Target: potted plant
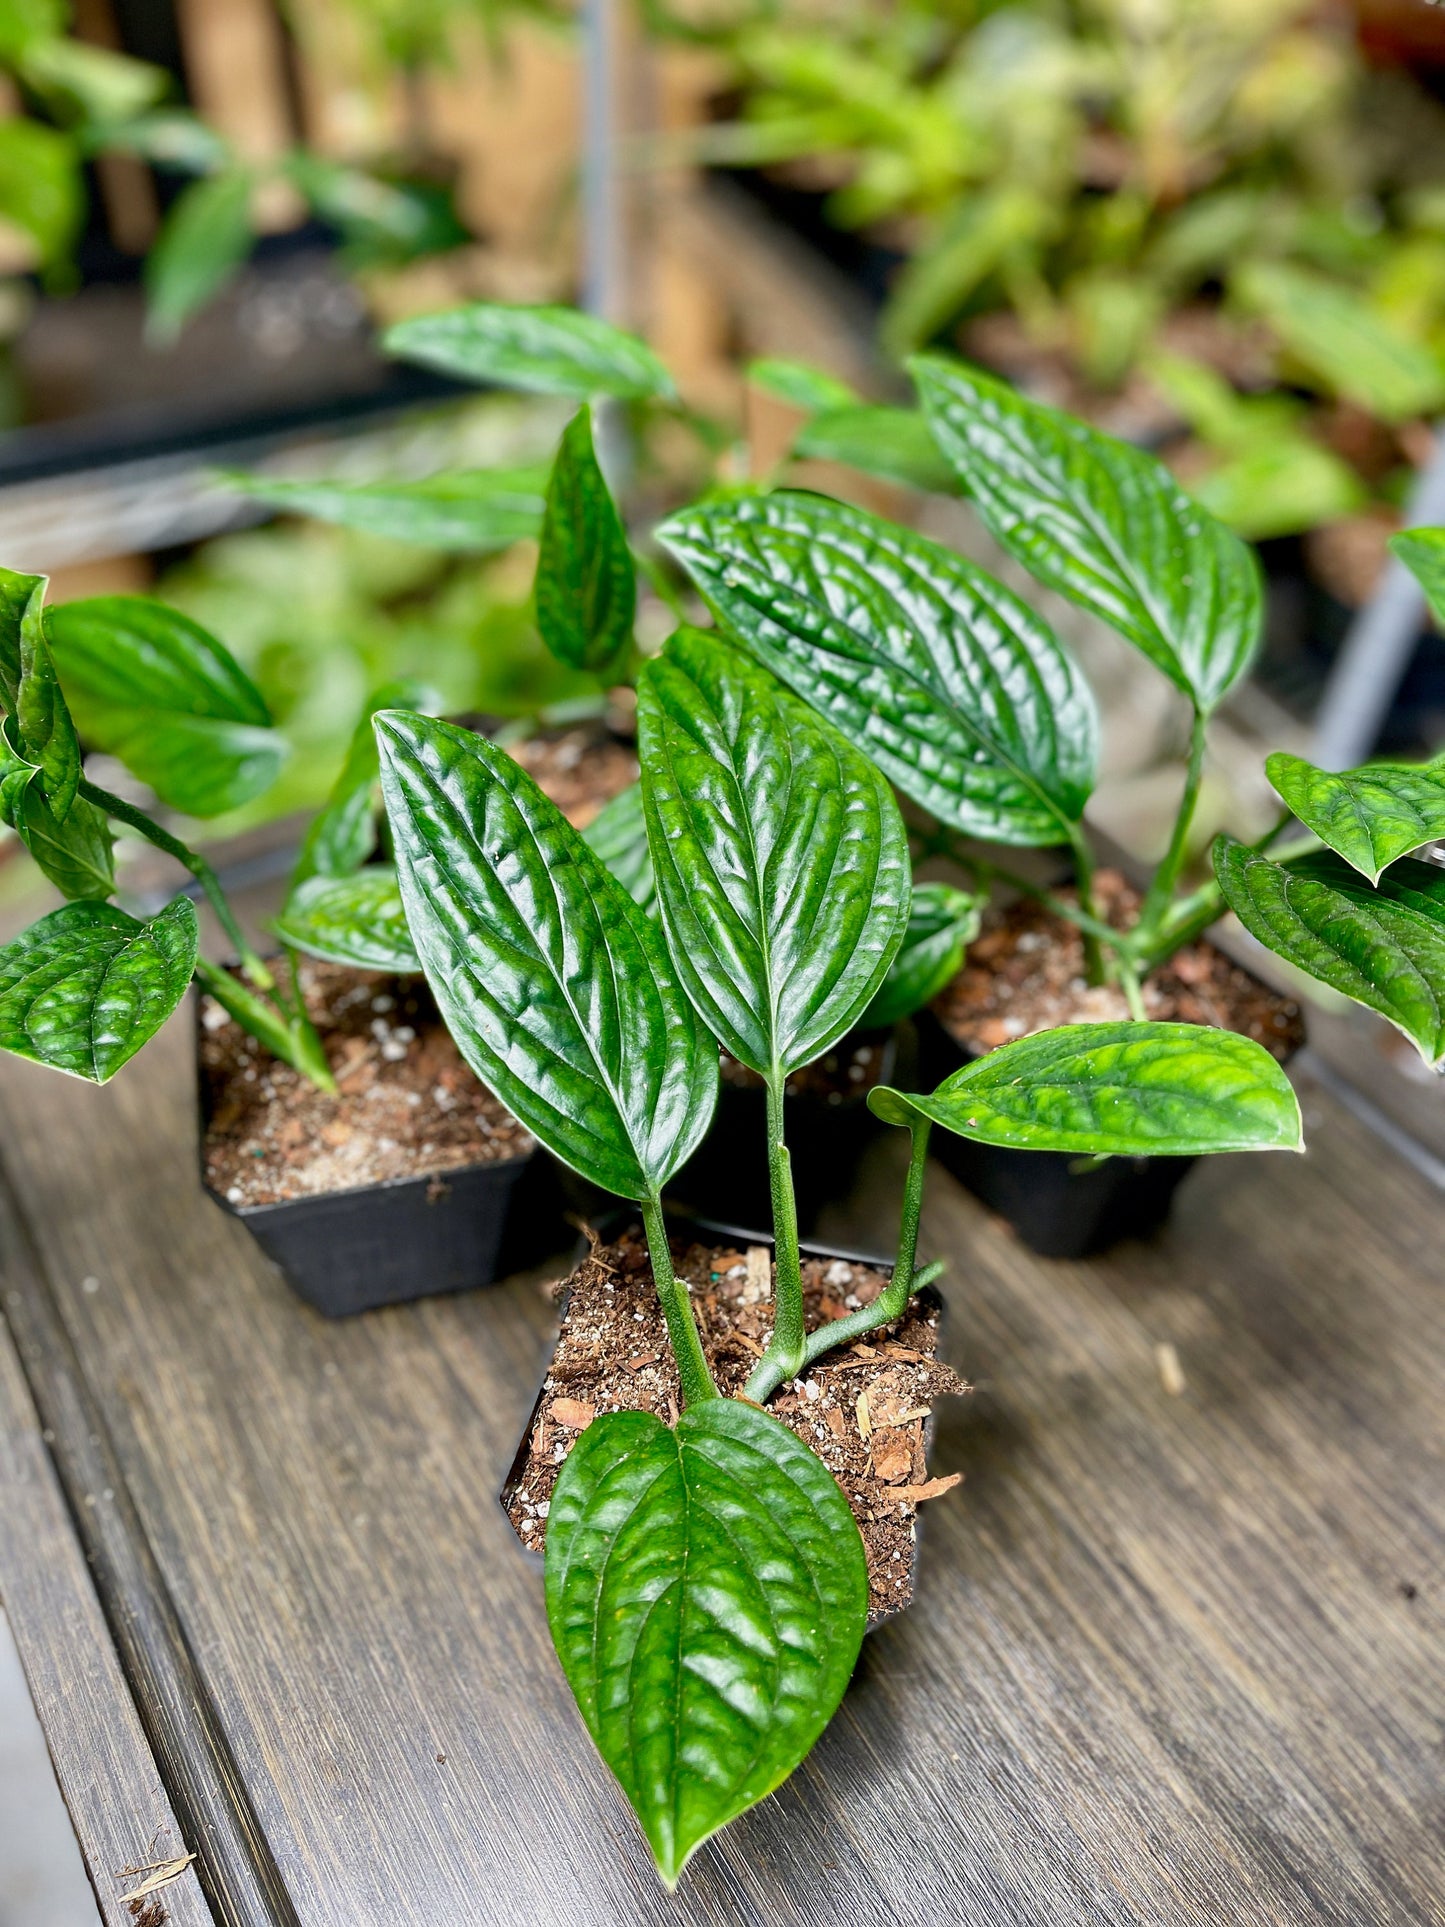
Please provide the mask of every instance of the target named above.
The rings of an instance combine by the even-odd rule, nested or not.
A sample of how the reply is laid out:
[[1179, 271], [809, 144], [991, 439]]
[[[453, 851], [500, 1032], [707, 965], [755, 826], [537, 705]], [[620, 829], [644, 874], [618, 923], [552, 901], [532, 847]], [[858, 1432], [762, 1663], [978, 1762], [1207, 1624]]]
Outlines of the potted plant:
[[[80, 766], [79, 736], [121, 760], [172, 812], [211, 818], [261, 796], [276, 777], [287, 750], [257, 690], [220, 642], [176, 611], [145, 597], [105, 597], [45, 608], [43, 579], [6, 572], [0, 575], [0, 700], [6, 713], [0, 811], [69, 902], [0, 950], [5, 1048], [104, 1084], [157, 1030], [196, 981], [203, 1184], [243, 1221], [307, 1302], [333, 1315], [489, 1280], [524, 1256], [545, 1255], [549, 1174], [529, 1135], [468, 1077], [418, 978], [390, 868], [375, 863], [377, 759], [369, 712], [379, 703], [428, 704], [416, 683], [390, 685], [373, 696], [329, 800], [308, 828], [277, 931], [285, 948], [267, 960], [248, 941], [209, 862], [134, 803], [88, 782]], [[114, 905], [113, 823], [140, 835], [193, 873], [238, 958], [230, 969], [200, 956], [195, 908], [185, 895], [143, 920]]]
[[[568, 1321], [586, 1312], [591, 1354], [613, 1362], [588, 1400], [553, 1401], [548, 1456], [563, 1461], [544, 1507], [547, 1606], [554, 1642], [589, 1730], [636, 1812], [662, 1878], [671, 1886], [702, 1841], [776, 1787], [809, 1750], [844, 1693], [872, 1607], [896, 1604], [901, 1563], [873, 1572], [857, 1520], [814, 1436], [823, 1378], [846, 1345], [850, 1412], [830, 1393], [825, 1407], [857, 1437], [912, 1298], [941, 1268], [916, 1262], [927, 1148], [932, 1126], [1073, 1153], [1299, 1148], [1299, 1110], [1278, 1064], [1252, 1040], [1209, 1028], [1141, 1022], [1075, 1027], [1024, 1040], [966, 1067], [930, 1096], [875, 1089], [873, 1109], [912, 1138], [895, 1264], [863, 1301], [809, 1324], [779, 1094], [789, 1069], [829, 1047], [879, 992], [908, 926], [910, 880], [906, 832], [889, 783], [843, 735], [724, 638], [681, 630], [638, 678], [642, 800], [657, 890], [657, 915], [647, 914], [524, 772], [496, 746], [445, 723], [399, 712], [378, 716], [383, 788], [409, 926], [429, 982], [472, 1069], [555, 1153], [600, 1189], [628, 1201], [642, 1222], [578, 1267]], [[718, 1040], [763, 1077], [769, 1094], [768, 1163], [773, 1182], [772, 1253], [673, 1247], [663, 1194], [707, 1129], [718, 1089]], [[877, 1466], [853, 1481], [903, 1516], [948, 1481], [894, 1484], [877, 1438]], [[736, 1260], [768, 1309], [766, 1343], [737, 1342], [744, 1291], [721, 1289]], [[634, 1355], [639, 1329], [665, 1359]]]
[[[1038, 579], [1111, 625], [1189, 698], [1193, 717], [1181, 799], [1165, 854], [1141, 897], [1114, 883], [1104, 902], [1083, 818], [1096, 773], [1098, 727], [1093, 695], [1042, 616], [980, 568], [922, 536], [825, 497], [785, 490], [714, 498], [671, 516], [657, 532], [728, 631], [850, 736], [924, 813], [917, 848], [959, 860], [980, 890], [1004, 882], [1040, 908], [1011, 911], [986, 940], [989, 968], [966, 970], [920, 1020], [929, 1074], [941, 1074], [1003, 1039], [1075, 1017], [1197, 1017], [1238, 1027], [1285, 1057], [1302, 1037], [1298, 1013], [1198, 939], [1220, 911], [1218, 894], [1183, 883], [1211, 716], [1254, 659], [1262, 621], [1258, 567], [1244, 543], [1187, 495], [1157, 458], [1090, 428], [963, 364], [928, 356], [913, 364], [926, 418], [940, 452], [991, 533]], [[1024, 1160], [950, 1139], [940, 1153], [1040, 1251], [1072, 1256], [1158, 1223], [1187, 1164]], [[1045, 889], [980, 845], [1065, 849], [1075, 875], [1071, 889]]]

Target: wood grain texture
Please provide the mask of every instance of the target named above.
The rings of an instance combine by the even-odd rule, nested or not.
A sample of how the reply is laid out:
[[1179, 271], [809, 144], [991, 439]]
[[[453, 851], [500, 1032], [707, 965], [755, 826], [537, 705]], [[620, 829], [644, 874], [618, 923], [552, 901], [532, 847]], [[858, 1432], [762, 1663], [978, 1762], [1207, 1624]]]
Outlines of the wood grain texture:
[[[305, 1310], [196, 1186], [185, 1018], [104, 1091], [8, 1062], [0, 1074], [0, 1152], [45, 1274], [19, 1286], [48, 1299], [73, 1351], [296, 1920], [306, 1927], [647, 1927], [901, 1927], [945, 1922], [967, 1927], [1397, 1927], [1445, 1920], [1445, 1413], [1445, 1271], [1441, 1197], [1321, 1091], [1305, 1088], [1310, 1155], [1209, 1160], [1190, 1178], [1165, 1237], [1083, 1265], [1038, 1260], [935, 1170], [920, 1252], [947, 1256], [951, 1357], [979, 1389], [941, 1419], [934, 1469], [966, 1471], [965, 1485], [929, 1511], [920, 1607], [871, 1638], [841, 1713], [810, 1760], [780, 1793], [696, 1857], [676, 1898], [659, 1891], [626, 1810], [588, 1746], [549, 1650], [537, 1572], [520, 1555], [494, 1500], [545, 1355], [552, 1311], [537, 1279], [331, 1325]], [[886, 1242], [900, 1146], [874, 1155], [854, 1207], [821, 1230], [837, 1241]], [[1186, 1386], [1166, 1392], [1155, 1348], [1175, 1346]]]

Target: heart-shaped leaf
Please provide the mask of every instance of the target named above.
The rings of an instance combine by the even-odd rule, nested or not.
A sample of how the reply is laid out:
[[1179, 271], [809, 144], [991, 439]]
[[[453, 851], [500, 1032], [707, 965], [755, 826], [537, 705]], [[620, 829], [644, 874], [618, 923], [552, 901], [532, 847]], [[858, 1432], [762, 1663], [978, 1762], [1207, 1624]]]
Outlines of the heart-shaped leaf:
[[795, 1435], [758, 1408], [718, 1397], [686, 1410], [673, 1431], [645, 1412], [610, 1413], [584, 1430], [563, 1466], [549, 1507], [545, 1595], [554, 1644], [588, 1729], [637, 1814], [663, 1880], [674, 1886], [690, 1854], [706, 1839], [776, 1788], [806, 1756], [843, 1697], [867, 1624], [867, 1566], [859, 1531], [834, 1476]]
[[942, 992], [963, 967], [967, 947], [979, 933], [982, 901], [976, 896], [942, 883], [930, 882], [914, 885], [909, 916], [903, 940], [880, 989], [861, 1020], [864, 1027], [886, 1028], [914, 1014]]
[[13, 756], [37, 771], [49, 814], [61, 825], [73, 806], [81, 777], [81, 754], [75, 727], [61, 690], [45, 629], [46, 578], [0, 570], [0, 708], [5, 711], [4, 741]]
[[1247, 671], [1261, 635], [1262, 596], [1258, 566], [1247, 545], [1188, 496], [1158, 459], [1020, 394], [998, 379], [940, 357], [921, 357], [911, 366], [938, 444], [995, 538], [1039, 580], [1097, 615], [1142, 651], [1207, 714]]
[[645, 343], [601, 319], [562, 306], [482, 303], [406, 320], [389, 328], [382, 343], [387, 353], [462, 380], [584, 400], [601, 394], [624, 398], [672, 397], [676, 391], [666, 368]]
[[379, 711], [396, 707], [431, 715], [441, 707], [441, 696], [416, 679], [402, 678], [386, 684], [368, 695], [348, 748], [346, 757], [325, 804], [308, 826], [291, 879], [292, 894], [311, 877], [344, 878], [359, 870], [376, 849], [376, 815], [380, 765], [373, 718]]
[[760, 1073], [788, 1072], [813, 1060], [857, 1021], [882, 983], [906, 925], [911, 884], [906, 833], [888, 782], [844, 737], [742, 652], [696, 630], [681, 629], [639, 675], [637, 716], [643, 795], [663, 923], [678, 976], [703, 1021], [735, 1059]]
[[1187, 1023], [1127, 1022], [1065, 1025], [1005, 1044], [958, 1070], [928, 1096], [878, 1089], [869, 1094], [869, 1106], [887, 1122], [904, 1123], [915, 1113], [975, 1141], [1014, 1148], [1101, 1155], [1181, 1155], [1265, 1149], [1302, 1150], [1302, 1126], [1296, 1097], [1279, 1064], [1259, 1043], [1227, 1030]]
[[272, 928], [285, 944], [319, 958], [366, 969], [411, 974], [422, 970], [409, 931], [396, 872], [388, 865], [373, 865], [342, 876], [314, 874], [293, 891]]
[[536, 536], [542, 523], [546, 471], [535, 467], [443, 472], [419, 480], [349, 483], [338, 480], [288, 480], [230, 470], [218, 477], [229, 487], [285, 512], [449, 552], [487, 554]]
[[1445, 528], [1416, 528], [1393, 535], [1389, 541], [1390, 549], [1418, 580], [1434, 615], [1440, 623], [1445, 624]]
[[726, 628], [875, 761], [898, 787], [941, 820], [966, 833], [1011, 844], [1048, 845], [1066, 841], [1092, 788], [1097, 758], [1098, 718], [1089, 688], [1046, 624], [986, 573], [928, 540], [871, 515], [821, 497], [781, 491], [703, 503], [672, 517], [657, 534], [688, 570]]
[[918, 410], [849, 404], [817, 415], [800, 430], [791, 450], [795, 457], [837, 462], [924, 491], [952, 493], [955, 487], [952, 470], [940, 454], [925, 418]]
[[215, 816], [251, 800], [271, 786], [289, 749], [283, 737], [273, 729], [262, 695], [223, 645], [183, 613], [146, 597], [108, 596], [61, 604], [47, 612], [46, 627], [65, 691], [88, 741], [117, 757], [168, 806], [195, 817]]
[[595, 455], [589, 406], [583, 406], [565, 429], [548, 484], [535, 583], [535, 605], [538, 628], [547, 647], [565, 665], [603, 675], [631, 646], [636, 603], [636, 569], [623, 525]]
[[115, 887], [113, 852], [114, 840], [107, 816], [83, 797], [75, 800], [63, 823], [57, 821], [47, 801], [37, 772], [28, 765], [0, 762], [0, 820], [13, 826], [43, 874], [69, 899], [102, 899], [111, 895]]
[[159, 914], [142, 923], [111, 904], [72, 902], [42, 919], [0, 950], [0, 1048], [97, 1083], [105, 1083], [161, 1026], [183, 997], [195, 967], [198, 938], [196, 910], [188, 898], [178, 896]]
[[455, 1042], [480, 1080], [555, 1154], [604, 1189], [636, 1200], [652, 1198], [703, 1137], [716, 1103], [718, 1053], [679, 988], [660, 928], [636, 904], [552, 803], [506, 752], [473, 733], [417, 716], [388, 711], [377, 718], [384, 794], [412, 941]]
[[1352, 867], [1332, 852], [1317, 853], [1282, 865], [1224, 836], [1214, 846], [1214, 867], [1224, 898], [1246, 929], [1275, 954], [1327, 986], [1380, 1013], [1404, 1033], [1433, 1067], [1445, 1062], [1445, 869], [1406, 858], [1391, 866], [1373, 889]]
[[1301, 822], [1373, 883], [1389, 864], [1424, 844], [1445, 836], [1445, 757], [1423, 766], [1380, 764], [1340, 773], [1326, 772], [1300, 757], [1277, 751], [1266, 760], [1270, 782]]
[[650, 912], [656, 909], [657, 896], [640, 781], [635, 781], [608, 802], [582, 831], [582, 836], [642, 909]]

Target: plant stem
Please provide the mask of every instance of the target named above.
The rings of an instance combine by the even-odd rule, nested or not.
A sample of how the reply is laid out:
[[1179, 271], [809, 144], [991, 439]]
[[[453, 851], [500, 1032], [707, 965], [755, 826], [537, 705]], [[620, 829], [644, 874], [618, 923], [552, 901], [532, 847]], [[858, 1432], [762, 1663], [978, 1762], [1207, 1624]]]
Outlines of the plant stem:
[[1195, 710], [1184, 787], [1167, 850], [1146, 894], [1134, 933], [1141, 946], [1147, 947], [1154, 939], [1170, 905], [1174, 890], [1188, 850], [1188, 841], [1202, 781], [1207, 719], [1203, 712]]
[[1117, 980], [1129, 1007], [1131, 1017], [1136, 1021], [1147, 1021], [1147, 1012], [1143, 1000], [1139, 973], [1132, 959], [1117, 955], [1114, 961]]
[[[936, 833], [924, 839], [920, 855], [944, 854], [970, 872], [976, 883], [985, 887], [989, 878], [995, 878], [1040, 903], [1054, 915], [1076, 927], [1116, 953], [1129, 948], [1131, 936], [1101, 921], [1092, 911], [1072, 903], [1020, 874], [1000, 866], [991, 860], [984, 861], [959, 848], [956, 833], [941, 827]], [[1089, 879], [1092, 884], [1092, 857], [1081, 837], [1080, 842], [1089, 865]]]
[[793, 1377], [801, 1367], [804, 1355], [805, 1334], [796, 1207], [789, 1152], [784, 1139], [784, 1074], [776, 1063], [766, 1077], [768, 1154], [774, 1237], [774, 1329], [764, 1358], [779, 1368], [778, 1382]]
[[685, 1407], [719, 1396], [704, 1355], [693, 1310], [685, 1286], [677, 1280], [671, 1264], [670, 1249], [659, 1196], [655, 1193], [640, 1202], [656, 1289], [661, 1303], [679, 1373], [683, 1403]]
[[196, 878], [227, 936], [233, 945], [247, 977], [256, 987], [265, 990], [275, 989], [272, 973], [247, 940], [223, 892], [213, 869], [205, 859], [172, 836], [141, 811], [113, 794], [82, 779], [78, 792], [111, 817], [126, 824], [155, 846], [177, 860]]
[[197, 958], [194, 974], [239, 1024], [282, 1061], [287, 1063], [329, 1095], [335, 1095], [336, 1088], [330, 1067], [313, 1027], [281, 1012], [228, 971], [204, 958]]
[[[1076, 886], [1081, 913], [1097, 922], [1097, 912], [1093, 894], [1094, 857], [1080, 824], [1070, 824], [1070, 841], [1075, 861]], [[1092, 985], [1102, 983], [1104, 974], [1099, 935], [1084, 929], [1084, 947], [1087, 982]]]

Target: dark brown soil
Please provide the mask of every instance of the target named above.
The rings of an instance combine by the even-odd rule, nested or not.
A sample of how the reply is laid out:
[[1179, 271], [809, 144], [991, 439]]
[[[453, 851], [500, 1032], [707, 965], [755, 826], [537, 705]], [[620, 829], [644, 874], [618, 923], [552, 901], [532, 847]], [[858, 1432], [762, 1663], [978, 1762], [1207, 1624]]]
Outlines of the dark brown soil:
[[[965, 966], [931, 1008], [959, 1043], [981, 1053], [1021, 1036], [1061, 1024], [1126, 1018], [1130, 1013], [1121, 992], [1114, 986], [1087, 986], [1081, 933], [1029, 898], [987, 911], [982, 932], [969, 949]], [[1304, 1020], [1299, 1004], [1268, 989], [1209, 942], [1197, 941], [1181, 950], [1147, 980], [1142, 989], [1147, 1013], [1152, 1019], [1216, 1025], [1255, 1038], [1283, 1062], [1304, 1043]], [[1137, 908], [1138, 896], [1117, 872], [1105, 870], [1096, 875], [1096, 897], [1109, 923], [1122, 926]]]
[[524, 1128], [471, 1074], [447, 1033], [424, 982], [303, 958], [300, 970], [309, 1010], [318, 1027], [340, 1091], [330, 1098], [259, 1045], [211, 998], [203, 995], [200, 1064], [203, 1114], [208, 1120], [203, 1154], [206, 1182], [234, 1205], [262, 1204], [403, 1178], [438, 1176], [462, 1167], [524, 1155], [534, 1142]]
[[[969, 1390], [952, 1369], [936, 1361], [936, 1315], [916, 1304], [902, 1319], [821, 1360], [775, 1395], [768, 1408], [814, 1450], [837, 1478], [860, 1525], [869, 1564], [871, 1618], [901, 1609], [911, 1601], [917, 1506], [958, 1484], [959, 1474], [931, 1480], [926, 1461], [926, 1426], [934, 1400]], [[597, 1247], [560, 1288], [569, 1291], [561, 1331], [519, 1477], [505, 1495], [509, 1516], [523, 1544], [537, 1551], [544, 1546], [546, 1515], [558, 1472], [580, 1430], [599, 1412], [644, 1409], [673, 1423], [679, 1412], [679, 1386], [642, 1233], [635, 1228], [613, 1245]], [[678, 1244], [673, 1247], [677, 1275], [687, 1281], [710, 1365], [722, 1391], [739, 1392], [769, 1339], [773, 1322], [771, 1253]], [[887, 1278], [865, 1265], [817, 1259], [803, 1262], [806, 1319], [809, 1330], [875, 1299]]]
[[[868, 1091], [884, 1080], [887, 1071], [889, 1032], [849, 1032], [831, 1051], [796, 1071], [786, 1080], [785, 1093], [788, 1097], [807, 1097], [834, 1107], [865, 1098]], [[736, 1088], [764, 1090], [764, 1079], [724, 1051], [721, 1055], [720, 1068], [723, 1081]]]
[[606, 803], [636, 780], [640, 768], [634, 749], [600, 720], [545, 732], [506, 744], [510, 754], [531, 774], [544, 792], [579, 830], [586, 827]]

